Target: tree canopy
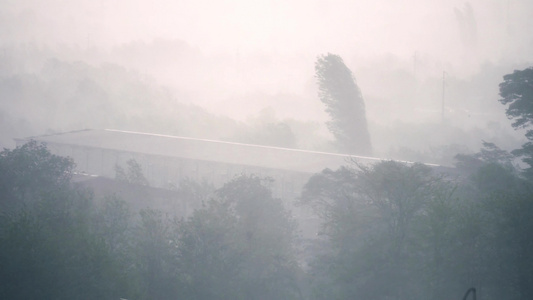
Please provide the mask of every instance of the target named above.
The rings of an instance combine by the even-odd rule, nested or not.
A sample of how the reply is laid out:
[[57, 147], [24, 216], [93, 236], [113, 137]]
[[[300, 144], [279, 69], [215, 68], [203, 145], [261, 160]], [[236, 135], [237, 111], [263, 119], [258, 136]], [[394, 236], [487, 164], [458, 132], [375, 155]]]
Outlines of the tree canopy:
[[339, 55], [329, 53], [318, 57], [315, 66], [316, 77], [318, 82], [320, 100], [326, 105], [326, 111], [332, 119], [326, 124], [339, 145], [340, 150], [346, 151], [350, 154], [370, 155], [372, 151], [370, 136], [368, 132], [364, 100], [360, 90], [356, 83], [352, 73]]
[[[501, 98], [499, 101], [503, 104], [508, 106], [506, 113], [509, 119], [515, 120], [511, 125], [516, 129], [525, 128], [530, 128], [533, 124], [533, 66], [522, 70], [516, 70], [510, 74], [504, 75], [504, 81], [499, 85]], [[528, 129], [526, 135], [529, 141], [523, 145], [521, 149], [513, 150], [513, 154], [523, 157], [523, 161], [530, 166], [523, 172], [528, 178], [533, 179], [533, 129]]]
[[227, 183], [215, 192], [217, 197], [208, 202], [204, 208], [196, 210], [192, 216], [179, 228], [178, 253], [182, 266], [182, 272], [189, 282], [187, 293], [191, 294], [189, 299], [297, 299], [300, 292], [296, 275], [298, 269], [294, 253], [294, 224], [290, 216], [279, 199], [272, 197], [271, 191], [265, 184], [265, 179], [255, 176], [241, 176]]
[[68, 187], [72, 174], [74, 164], [71, 159], [54, 155], [49, 152], [45, 145], [35, 141], [31, 141], [13, 150], [6, 149], [0, 153], [0, 208], [3, 213], [16, 209], [35, 201], [45, 194], [53, 192]]
[[[13, 150], [4, 150], [0, 157], [0, 298], [5, 299], [282, 299], [301, 299], [298, 274], [300, 270], [295, 255], [295, 224], [280, 199], [273, 197], [268, 185], [270, 181], [256, 176], [243, 176], [230, 181], [213, 193], [209, 187], [186, 182], [179, 186], [175, 201], [203, 201], [187, 219], [173, 218], [162, 212], [147, 208], [131, 214], [126, 203], [114, 195], [95, 202], [93, 194], [71, 184], [73, 163], [70, 159], [52, 155], [44, 145], [31, 142]], [[132, 162], [134, 173], [141, 173]]]
[[533, 68], [532, 67], [522, 70], [516, 70], [511, 74], [504, 75], [504, 81], [499, 85], [500, 89], [500, 96], [502, 97], [499, 101], [505, 105], [509, 105], [506, 112], [507, 116], [511, 119], [514, 119], [513, 127], [518, 128], [525, 128], [531, 126], [533, 123]]
[[476, 154], [457, 156], [459, 166], [452, 177], [441, 173], [442, 169], [434, 169], [421, 164], [408, 164], [392, 161], [385, 161], [368, 166], [343, 167], [333, 171], [327, 169], [311, 177], [302, 192], [302, 203], [314, 207], [322, 222], [322, 230], [317, 241], [309, 275], [313, 287], [311, 299], [459, 299], [470, 286], [475, 286], [482, 299], [531, 299], [533, 292], [533, 243], [531, 237], [533, 223], [530, 217], [533, 210], [533, 185], [520, 176], [509, 162], [509, 154], [490, 143], [485, 143], [485, 148]]
[[[217, 189], [192, 182], [181, 182], [175, 201], [201, 202], [189, 217], [179, 219], [149, 208], [130, 213], [127, 204], [114, 196], [94, 202], [92, 194], [76, 188], [70, 181], [72, 162], [68, 159], [52, 155], [44, 146], [33, 142], [13, 150], [4, 150], [0, 156], [0, 179], [2, 211], [0, 215], [0, 298], [5, 299], [361, 299], [457, 299], [473, 284], [483, 299], [532, 299], [533, 295], [533, 200], [533, 182], [523, 179], [510, 162], [509, 153], [488, 142], [478, 154], [457, 156], [458, 166], [453, 178], [440, 173], [445, 169], [418, 164], [384, 161], [371, 165], [348, 165], [335, 170], [327, 169], [311, 177], [302, 192], [301, 202], [313, 207], [322, 222], [322, 229], [315, 238], [298, 239], [295, 221], [280, 199], [272, 196], [270, 179], [251, 175], [236, 177]], [[5, 203], [20, 203], [15, 209]]]

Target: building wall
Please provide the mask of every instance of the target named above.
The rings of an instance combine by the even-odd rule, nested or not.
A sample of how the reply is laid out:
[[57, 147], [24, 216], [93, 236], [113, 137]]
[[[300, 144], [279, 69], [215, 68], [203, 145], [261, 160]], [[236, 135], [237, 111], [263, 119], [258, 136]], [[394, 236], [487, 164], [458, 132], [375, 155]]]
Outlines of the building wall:
[[76, 163], [76, 172], [112, 178], [116, 177], [115, 165], [119, 165], [127, 171], [127, 161], [133, 159], [141, 166], [144, 174], [151, 186], [159, 188], [167, 188], [171, 186], [179, 186], [180, 181], [187, 178], [197, 181], [204, 180], [212, 184], [217, 188], [239, 175], [245, 174], [271, 178], [274, 180], [271, 186], [274, 196], [290, 201], [297, 198], [303, 186], [312, 174], [308, 173], [273, 169], [259, 167], [218, 162], [149, 155], [139, 153], [111, 150], [102, 148], [86, 147], [65, 144], [49, 143], [46, 145], [53, 154], [71, 157]]
[[[96, 147], [83, 146], [64, 143], [58, 143], [47, 141], [47, 146], [51, 153], [58, 155], [72, 158], [76, 165], [75, 170], [79, 173], [99, 176], [111, 179], [116, 178], [115, 166], [118, 165], [127, 170], [127, 161], [133, 159], [142, 167], [143, 173], [152, 188], [157, 189], [168, 189], [172, 187], [179, 187], [181, 181], [185, 179], [191, 179], [198, 182], [203, 180], [213, 184], [215, 188], [222, 187], [225, 183], [242, 174], [273, 178], [270, 188], [274, 197], [281, 198], [286, 206], [300, 223], [300, 229], [303, 237], [314, 237], [319, 229], [319, 223], [315, 216], [308, 210], [297, 205], [297, 202], [303, 187], [314, 173], [293, 171], [240, 164], [236, 164], [213, 161], [208, 161], [158, 155], [151, 155], [135, 152], [122, 151]], [[161, 199], [146, 205], [155, 205], [154, 209], [160, 209], [165, 212], [183, 216], [188, 215], [193, 209], [181, 199], [166, 196]], [[143, 207], [144, 202], [141, 197], [131, 203], [136, 207]], [[17, 146], [24, 144], [28, 140], [17, 140]], [[102, 187], [101, 183], [96, 187]], [[268, 155], [275, 155], [273, 152]]]

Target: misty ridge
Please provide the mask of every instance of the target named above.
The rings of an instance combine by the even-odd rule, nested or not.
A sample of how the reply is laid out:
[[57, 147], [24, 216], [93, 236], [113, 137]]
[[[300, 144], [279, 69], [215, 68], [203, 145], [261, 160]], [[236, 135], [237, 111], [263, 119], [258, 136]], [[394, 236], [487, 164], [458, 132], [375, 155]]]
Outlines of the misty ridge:
[[521, 0], [424, 1], [302, 1], [239, 0], [127, 1], [4, 0], [0, 8], [0, 151], [0, 299], [355, 299], [477, 299], [533, 300], [533, 122], [531, 104], [533, 100], [533, 39], [527, 29], [533, 27], [533, 2]]
[[[123, 19], [129, 8], [120, 11], [120, 6], [79, 1], [84, 14], [70, 5], [64, 5], [52, 13], [53, 3], [39, 9], [31, 1], [7, 3], [3, 10], [1, 94], [2, 146], [13, 147], [12, 138], [88, 128], [110, 128], [224, 140], [330, 152], [338, 151], [332, 143], [332, 137], [324, 125], [328, 118], [318, 98], [313, 66], [317, 56], [331, 51], [285, 53], [274, 50], [252, 51], [205, 50], [179, 38], [157, 37], [126, 38], [131, 32], [118, 39], [102, 26], [113, 24], [112, 15]], [[364, 98], [369, 129], [376, 156], [381, 157], [452, 165], [454, 155], [460, 152], [472, 153], [479, 149], [482, 140], [493, 142], [505, 149], [513, 149], [524, 142], [523, 134], [513, 131], [504, 114], [505, 107], [498, 103], [498, 86], [504, 74], [527, 67], [527, 60], [511, 62], [511, 57], [476, 58], [475, 54], [484, 44], [484, 26], [488, 26], [480, 16], [484, 11], [473, 3], [452, 6], [445, 14], [450, 18], [450, 30], [457, 49], [463, 49], [463, 68], [445, 63], [423, 52], [413, 51], [407, 57], [385, 52], [376, 56], [348, 54], [341, 55], [352, 72]], [[509, 33], [517, 24], [509, 22], [509, 15], [503, 25], [508, 31], [493, 32], [519, 40], [516, 32]], [[506, 11], [516, 13], [522, 3], [515, 3]], [[78, 34], [63, 25], [73, 21]], [[511, 43], [502, 53], [512, 53]], [[135, 13], [140, 14], [142, 10], [139, 6]], [[524, 22], [517, 15], [516, 22]], [[124, 42], [111, 42], [113, 38]]]
[[[244, 112], [236, 118], [217, 112], [217, 108], [195, 105], [195, 97], [214, 97], [207, 83], [203, 89], [194, 79], [200, 74], [189, 74], [189, 70], [203, 69], [206, 74], [220, 74], [222, 82], [235, 75], [237, 69], [228, 74], [218, 73], [217, 68], [228, 67], [226, 62], [213, 63], [214, 72], [206, 68], [210, 58], [188, 60], [185, 70], [179, 58], [182, 52], [191, 52], [189, 48], [183, 51], [183, 44], [169, 41], [167, 45], [173, 50], [162, 50], [155, 48], [165, 42], [160, 41], [152, 43], [133, 43], [109, 52], [96, 52], [98, 58], [79, 59], [96, 54], [86, 50], [69, 48], [61, 51], [70, 52], [71, 59], [64, 59], [58, 50], [32, 44], [11, 45], [3, 47], [1, 88], [2, 96], [2, 145], [13, 147], [12, 138], [88, 128], [110, 128], [232, 141], [311, 150], [337, 151], [324, 125], [327, 118], [316, 95], [317, 88], [313, 77], [307, 78], [303, 84], [304, 94], [294, 92], [252, 91], [241, 94], [225, 95], [224, 110], [233, 107]], [[361, 89], [366, 106], [370, 132], [377, 156], [406, 160], [423, 161], [452, 165], [452, 156], [460, 152], [471, 153], [478, 148], [482, 140], [492, 141], [505, 148], [511, 148], [522, 143], [521, 135], [512, 130], [503, 113], [504, 107], [497, 102], [497, 87], [507, 67], [486, 64], [479, 73], [463, 80], [446, 75], [426, 78], [422, 81], [396, 59], [389, 57], [391, 68], [380, 72], [371, 65], [369, 79], [354, 74]], [[177, 78], [177, 87], [160, 85], [155, 78], [140, 70], [149, 68], [148, 63], [142, 63], [150, 57], [165, 57], [161, 53], [178, 53], [167, 59]], [[388, 85], [388, 89], [364, 89], [365, 81], [373, 81], [372, 85]], [[196, 84], [197, 92], [181, 87], [180, 75], [184, 82]], [[261, 63], [261, 57], [250, 57], [251, 63]], [[444, 120], [442, 120], [441, 102], [444, 91]], [[303, 106], [307, 106], [303, 113], [298, 109]], [[458, 152], [446, 154], [447, 149]], [[306, 118], [305, 111], [310, 112]]]

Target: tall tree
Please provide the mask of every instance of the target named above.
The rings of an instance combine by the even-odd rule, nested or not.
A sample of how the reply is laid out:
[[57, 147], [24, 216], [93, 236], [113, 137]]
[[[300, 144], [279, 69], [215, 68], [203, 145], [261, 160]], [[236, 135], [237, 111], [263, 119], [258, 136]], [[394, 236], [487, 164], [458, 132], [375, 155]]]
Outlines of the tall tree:
[[44, 144], [37, 143], [36, 141], [31, 141], [13, 150], [4, 149], [0, 154], [0, 214], [4, 214], [8, 212], [12, 212], [37, 201], [45, 194], [49, 194], [56, 191], [65, 189], [70, 183], [74, 164], [71, 159], [54, 155], [50, 153]]
[[[501, 98], [499, 101], [505, 105], [509, 105], [506, 111], [507, 118], [515, 120], [512, 125], [515, 129], [526, 128], [530, 128], [533, 124], [533, 66], [522, 70], [515, 70], [512, 74], [508, 74], [503, 77], [504, 81], [499, 85]], [[524, 157], [523, 161], [529, 165], [529, 168], [525, 170], [525, 174], [528, 178], [533, 179], [533, 130], [529, 129], [526, 134], [529, 141], [523, 145], [521, 149], [513, 150], [513, 154]]]
[[339, 145], [340, 150], [345, 151], [351, 154], [369, 155], [372, 151], [370, 137], [367, 126], [364, 99], [352, 73], [339, 55], [329, 53], [326, 55], [319, 56], [315, 64], [315, 70], [319, 88], [319, 95], [320, 99], [326, 106], [326, 112], [330, 115], [331, 119], [327, 124], [329, 129], [335, 137]]
[[71, 159], [57, 156], [50, 153], [44, 145], [32, 141], [13, 150], [5, 150], [0, 153], [0, 299], [115, 299], [134, 296], [134, 286], [129, 287], [132, 278], [125, 271], [131, 263], [127, 263], [122, 259], [124, 251], [115, 251], [116, 244], [110, 236], [103, 236], [98, 232], [119, 233], [120, 227], [110, 224], [100, 231], [94, 230], [101, 225], [96, 222], [96, 212], [90, 193], [72, 188], [70, 179], [74, 165]]
[[122, 181], [137, 185], [145, 186], [149, 186], [149, 182], [145, 177], [143, 173], [142, 166], [134, 159], [129, 159], [127, 162], [128, 167], [126, 172], [124, 168], [117, 164], [115, 166], [116, 180]]
[[294, 251], [295, 233], [295, 225], [288, 211], [286, 211], [281, 200], [273, 197], [271, 191], [265, 184], [264, 180], [255, 176], [243, 176], [232, 180], [216, 191], [216, 197], [207, 203], [204, 208], [196, 210], [191, 217], [182, 223], [178, 230], [177, 251], [181, 268], [180, 272], [187, 284], [186, 294], [192, 299], [296, 299], [301, 298], [297, 275], [299, 271]]
[[[318, 211], [322, 221], [322, 230], [326, 245], [322, 255], [317, 256], [312, 263], [311, 279], [315, 288], [312, 296], [318, 299], [422, 299], [421, 294], [428, 291], [422, 287], [434, 286], [434, 282], [423, 282], [411, 279], [427, 276], [422, 270], [443, 265], [430, 256], [432, 250], [438, 246], [425, 241], [428, 245], [425, 249], [418, 240], [419, 223], [435, 214], [429, 209], [440, 203], [446, 204], [452, 192], [444, 181], [427, 166], [420, 164], [409, 165], [391, 161], [384, 161], [371, 166], [359, 166], [355, 168], [341, 168], [335, 171], [327, 170], [313, 176], [304, 187], [301, 198], [303, 203], [310, 205]], [[430, 232], [435, 239], [444, 238], [442, 234]], [[437, 225], [444, 227], [448, 223], [444, 220]], [[435, 272], [435, 277], [442, 272]]]

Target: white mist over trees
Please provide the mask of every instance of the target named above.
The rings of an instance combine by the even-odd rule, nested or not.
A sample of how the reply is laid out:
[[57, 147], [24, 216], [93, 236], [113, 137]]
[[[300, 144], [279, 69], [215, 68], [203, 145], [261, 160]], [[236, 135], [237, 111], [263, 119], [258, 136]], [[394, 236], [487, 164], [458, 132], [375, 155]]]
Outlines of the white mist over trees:
[[[329, 119], [317, 97], [313, 66], [318, 53], [338, 53], [357, 77], [357, 84], [364, 93], [368, 126], [375, 156], [414, 160], [428, 160], [449, 164], [451, 159], [443, 159], [433, 153], [443, 149], [460, 148], [473, 152], [481, 145], [481, 139], [495, 142], [508, 150], [523, 143], [510, 127], [497, 102], [497, 85], [502, 75], [530, 65], [531, 37], [523, 28], [532, 28], [532, 2], [525, 0], [473, 0], [466, 2], [409, 0], [405, 3], [394, 3], [388, 0], [365, 2], [338, 0], [289, 1], [285, 2], [258, 0], [252, 4], [245, 1], [223, 0], [217, 2], [184, 0], [126, 1], [50, 0], [44, 3], [34, 0], [5, 0], [0, 8], [0, 71], [2, 82], [0, 89], [1, 146], [12, 146], [11, 138], [77, 129], [108, 127], [153, 132], [255, 143], [259, 140], [285, 139], [294, 133], [296, 141], [275, 141], [276, 145], [331, 151], [331, 137], [324, 123]], [[84, 114], [85, 104], [70, 103], [69, 112], [48, 113], [59, 106], [44, 103], [77, 89], [68, 82], [48, 81], [41, 71], [49, 58], [65, 64], [81, 62], [98, 73], [96, 78], [90, 78], [73, 96], [93, 102], [101, 108]], [[146, 91], [142, 83], [128, 82], [130, 92], [115, 93], [107, 88], [124, 84], [114, 71], [104, 66], [113, 65], [152, 81], [157, 91]], [[248, 118], [255, 118], [264, 109], [272, 110], [276, 119], [269, 124], [247, 126]], [[441, 127], [442, 71], [446, 71], [444, 112], [446, 124]], [[28, 97], [47, 95], [47, 101], [21, 101], [20, 90], [26, 90]], [[177, 123], [159, 122], [167, 112], [176, 116]], [[219, 119], [221, 115], [228, 116], [241, 125]], [[198, 108], [180, 104], [199, 106], [212, 115], [200, 113]], [[144, 122], [139, 112], [147, 112], [149, 122]], [[188, 114], [183, 111], [195, 111], [202, 115]], [[61, 90], [62, 83], [70, 87]]]
[[366, 155], [371, 155], [372, 151], [372, 147], [368, 130], [366, 117], [365, 104], [360, 90], [356, 83], [353, 75], [340, 56], [329, 53], [326, 55], [319, 56], [315, 64], [316, 78], [318, 82], [320, 100], [326, 105], [326, 112], [330, 115], [330, 119], [327, 123], [328, 128], [335, 137], [341, 151], [351, 154]]

